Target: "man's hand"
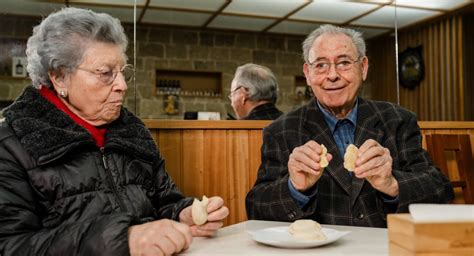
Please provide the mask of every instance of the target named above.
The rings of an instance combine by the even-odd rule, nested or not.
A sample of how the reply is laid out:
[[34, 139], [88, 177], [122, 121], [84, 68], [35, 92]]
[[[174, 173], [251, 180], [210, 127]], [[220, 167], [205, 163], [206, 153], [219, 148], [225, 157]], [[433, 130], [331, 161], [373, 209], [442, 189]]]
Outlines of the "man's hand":
[[161, 219], [161, 220], [145, 223], [140, 225], [130, 226], [128, 230], [128, 239], [130, 255], [134, 256], [137, 255], [171, 255], [187, 249], [190, 245], [192, 241], [192, 235], [189, 226], [169, 219]]
[[[303, 192], [310, 188], [318, 181], [322, 174], [323, 170], [320, 165], [321, 156], [320, 156], [323, 150], [320, 144], [314, 141], [308, 141], [307, 143], [299, 147], [294, 148], [293, 152], [289, 155], [288, 168], [290, 180], [295, 188], [299, 191]], [[332, 155], [328, 153], [327, 156], [328, 161], [331, 161]]]
[[375, 140], [369, 139], [363, 143], [358, 152], [358, 156], [356, 162], [356, 167], [354, 170], [354, 175], [359, 178], [364, 178], [377, 190], [392, 197], [396, 197], [399, 193], [398, 183], [392, 174], [392, 158], [388, 149], [383, 147], [377, 142]]
[[188, 206], [181, 211], [179, 216], [180, 222], [189, 225], [193, 236], [213, 236], [218, 229], [223, 226], [223, 220], [228, 216], [229, 212], [228, 207], [224, 206], [224, 202], [222, 198], [217, 196], [213, 197], [209, 198], [209, 203], [207, 207], [208, 217], [207, 221], [205, 224], [198, 226], [193, 222], [192, 215], [192, 206]]

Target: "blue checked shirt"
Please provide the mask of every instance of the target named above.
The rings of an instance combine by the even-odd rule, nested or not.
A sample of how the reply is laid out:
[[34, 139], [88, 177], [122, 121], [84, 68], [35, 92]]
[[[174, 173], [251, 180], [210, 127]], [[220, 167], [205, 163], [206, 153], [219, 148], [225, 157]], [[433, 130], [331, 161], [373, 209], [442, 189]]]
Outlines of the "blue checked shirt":
[[[343, 119], [338, 119], [320, 105], [319, 100], [317, 103], [319, 108], [323, 114], [324, 118], [330, 129], [339, 151], [339, 152], [343, 158], [345, 150], [349, 144], [353, 144], [356, 124], [357, 119], [358, 101], [357, 99], [354, 107], [347, 117]], [[288, 183], [290, 192], [292, 196], [300, 207], [304, 207], [309, 201], [317, 192], [315, 189], [310, 195], [306, 195], [296, 190], [289, 178]]]

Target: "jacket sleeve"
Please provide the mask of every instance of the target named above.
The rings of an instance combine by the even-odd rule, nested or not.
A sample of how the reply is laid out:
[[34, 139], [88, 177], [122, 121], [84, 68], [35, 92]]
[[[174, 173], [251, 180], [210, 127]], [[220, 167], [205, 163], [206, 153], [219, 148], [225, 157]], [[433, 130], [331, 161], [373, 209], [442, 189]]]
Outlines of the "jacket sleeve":
[[308, 203], [306, 208], [301, 209], [291, 195], [288, 185], [288, 170], [287, 165], [289, 154], [287, 147], [281, 146], [285, 141], [283, 137], [274, 137], [268, 127], [263, 130], [263, 143], [261, 149], [261, 164], [259, 168], [256, 181], [253, 187], [248, 193], [246, 197], [246, 208], [248, 219], [254, 219], [284, 221], [291, 221], [310, 216], [314, 211], [316, 207], [316, 203], [312, 202]]
[[453, 189], [449, 180], [438, 168], [433, 165], [426, 151], [422, 148], [421, 144], [422, 136], [414, 114], [410, 114], [401, 125], [397, 137], [399, 164], [392, 171], [399, 184], [399, 202], [397, 212], [408, 212], [408, 205], [412, 203], [446, 203], [454, 198], [454, 194]]
[[74, 223], [65, 223], [53, 228], [44, 228], [42, 222], [44, 212], [37, 202], [34, 189], [30, 184], [28, 176], [22, 162], [18, 160], [18, 147], [12, 147], [13, 143], [19, 145], [17, 138], [11, 137], [0, 141], [0, 255], [124, 255], [128, 255], [129, 251], [128, 244], [128, 226], [132, 220], [130, 216], [122, 214], [99, 216], [86, 222]]
[[179, 214], [183, 209], [192, 204], [193, 198], [188, 197], [184, 197], [183, 195], [177, 187], [172, 179], [167, 172], [165, 168], [165, 161], [160, 157], [156, 161], [154, 165], [155, 178], [154, 182], [155, 192], [151, 194], [151, 199], [156, 210], [159, 218], [166, 218], [175, 220], [179, 222]]

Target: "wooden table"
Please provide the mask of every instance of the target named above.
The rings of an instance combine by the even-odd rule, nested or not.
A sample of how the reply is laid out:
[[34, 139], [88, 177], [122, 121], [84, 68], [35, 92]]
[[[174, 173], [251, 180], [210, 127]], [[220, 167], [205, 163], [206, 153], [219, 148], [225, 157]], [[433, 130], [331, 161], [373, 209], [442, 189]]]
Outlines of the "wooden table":
[[350, 226], [322, 225], [323, 227], [330, 228], [342, 231], [351, 231], [351, 233], [332, 243], [319, 247], [304, 249], [287, 249], [268, 246], [255, 242], [247, 231], [253, 231], [264, 228], [289, 225], [291, 223], [283, 222], [259, 221], [251, 220], [225, 227], [219, 230], [215, 236], [211, 238], [194, 238], [191, 247], [180, 255], [345, 255], [376, 255], [378, 256], [389, 255], [388, 242], [388, 234], [387, 229], [379, 228], [356, 227]]

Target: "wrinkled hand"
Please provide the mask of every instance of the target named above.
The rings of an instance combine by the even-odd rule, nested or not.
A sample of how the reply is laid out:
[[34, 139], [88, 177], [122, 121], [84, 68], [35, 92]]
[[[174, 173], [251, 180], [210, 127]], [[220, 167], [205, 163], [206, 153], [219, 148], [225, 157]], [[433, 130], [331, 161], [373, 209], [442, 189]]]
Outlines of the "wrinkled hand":
[[359, 178], [364, 178], [377, 190], [390, 196], [395, 197], [398, 195], [399, 191], [398, 186], [398, 182], [392, 174], [392, 158], [388, 149], [383, 147], [377, 142], [375, 140], [369, 139], [363, 143], [358, 152], [358, 156], [356, 162], [356, 167], [354, 170], [354, 175]]
[[131, 256], [140, 255], [171, 255], [187, 249], [190, 245], [192, 241], [192, 235], [189, 226], [169, 219], [161, 219], [161, 220], [145, 223], [140, 225], [130, 226], [128, 230], [128, 239], [130, 254]]
[[209, 198], [209, 203], [207, 207], [208, 217], [207, 221], [205, 224], [198, 226], [193, 222], [192, 215], [192, 206], [188, 206], [181, 211], [179, 216], [180, 222], [189, 225], [193, 236], [213, 236], [218, 229], [223, 226], [223, 220], [228, 216], [229, 212], [228, 207], [224, 206], [224, 202], [222, 198], [217, 196]]
[[[322, 147], [317, 142], [313, 141], [308, 141], [307, 143], [299, 147], [294, 148], [292, 152], [289, 157], [288, 166], [289, 176], [291, 181], [293, 185], [298, 191], [303, 192], [310, 188], [318, 181], [322, 174], [324, 168], [320, 168], [320, 162], [321, 158], [320, 155], [322, 152]], [[328, 153], [327, 156], [328, 161], [331, 161], [332, 155]]]

